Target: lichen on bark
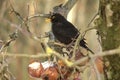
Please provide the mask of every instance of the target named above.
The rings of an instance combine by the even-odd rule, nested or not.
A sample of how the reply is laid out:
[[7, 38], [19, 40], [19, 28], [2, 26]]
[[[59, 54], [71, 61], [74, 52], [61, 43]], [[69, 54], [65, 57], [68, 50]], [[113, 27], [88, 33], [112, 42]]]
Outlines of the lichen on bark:
[[[97, 20], [96, 26], [99, 34], [101, 37], [101, 43], [103, 51], [108, 50], [114, 49], [119, 47], [120, 45], [120, 0], [100, 0], [99, 12], [99, 16], [100, 16]], [[109, 61], [110, 65], [111, 66], [107, 67], [107, 71], [108, 70], [110, 74], [106, 76], [111, 76], [105, 79], [112, 80], [119, 80], [120, 78], [120, 55], [111, 55], [113, 56], [109, 56], [103, 57]]]

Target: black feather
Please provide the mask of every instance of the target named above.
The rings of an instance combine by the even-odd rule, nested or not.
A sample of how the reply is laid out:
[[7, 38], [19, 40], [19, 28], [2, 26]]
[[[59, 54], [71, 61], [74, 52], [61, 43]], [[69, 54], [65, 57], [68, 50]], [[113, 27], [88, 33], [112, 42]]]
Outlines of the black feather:
[[[74, 39], [76, 39], [79, 35], [80, 34], [78, 30], [77, 31], [77, 27], [76, 29], [73, 24], [67, 21], [61, 14], [57, 13], [56, 13], [52, 15], [51, 18], [52, 27], [52, 31], [57, 40], [61, 42], [62, 43], [66, 44], [66, 45], [70, 44], [73, 40]], [[83, 38], [80, 42], [80, 46], [86, 49], [92, 53], [94, 52], [90, 50], [86, 45], [85, 39]]]

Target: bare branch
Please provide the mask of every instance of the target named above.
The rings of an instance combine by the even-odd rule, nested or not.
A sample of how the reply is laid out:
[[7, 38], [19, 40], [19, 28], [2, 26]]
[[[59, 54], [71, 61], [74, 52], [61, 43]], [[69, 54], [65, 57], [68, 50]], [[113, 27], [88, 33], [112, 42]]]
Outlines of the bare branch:
[[12, 39], [8, 40], [5, 44], [4, 43], [0, 49], [0, 55], [1, 53], [4, 49], [5, 47], [9, 46], [11, 42], [15, 40], [16, 39]]
[[51, 15], [49, 14], [36, 14], [34, 15], [28, 16], [27, 20], [29, 20], [33, 18], [40, 17], [47, 18]]
[[[91, 55], [88, 57], [84, 57], [76, 61], [70, 66], [69, 67], [75, 66], [78, 65], [91, 58], [91, 59], [94, 58], [99, 57], [112, 55], [116, 54], [120, 54], [120, 48], [116, 48], [118, 49], [115, 49], [107, 51], [96, 53], [98, 54]], [[30, 58], [38, 58], [43, 57], [41, 58], [46, 57], [51, 56], [46, 54], [47, 53], [39, 53], [36, 55], [22, 54], [15, 54], [7, 53], [5, 54], [0, 54], [0, 56], [6, 56], [13, 57], [17, 57]], [[53, 52], [54, 53], [50, 53], [56, 56], [60, 59], [63, 60], [64, 63], [67, 64], [66, 59], [59, 54], [61, 53]]]
[[85, 61], [89, 59], [89, 58], [93, 58], [98, 57], [107, 56], [116, 54], [120, 54], [120, 48], [116, 48], [118, 49], [115, 49], [107, 51], [96, 53], [98, 54], [90, 55], [89, 57], [85, 57], [81, 59], [80, 59], [73, 64], [76, 65], [80, 64]]
[[5, 54], [0, 54], [0, 56], [5, 56], [12, 57], [16, 58], [16, 57], [29, 58], [41, 58], [42, 56], [42, 58], [50, 56], [45, 53], [39, 53], [36, 55], [24, 54], [14, 54], [5, 52], [7, 53]]

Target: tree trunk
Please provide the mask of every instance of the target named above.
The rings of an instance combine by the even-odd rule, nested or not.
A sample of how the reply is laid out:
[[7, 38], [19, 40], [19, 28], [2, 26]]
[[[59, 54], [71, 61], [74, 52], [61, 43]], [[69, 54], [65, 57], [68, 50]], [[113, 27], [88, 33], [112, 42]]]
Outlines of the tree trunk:
[[[119, 47], [120, 45], [120, 0], [100, 0], [99, 12], [100, 16], [98, 20], [97, 18], [97, 24], [96, 22], [98, 32], [101, 37], [101, 46], [102, 44], [103, 51], [108, 50], [114, 49]], [[105, 70], [106, 78], [108, 80], [119, 80], [120, 78], [120, 55], [111, 55], [113, 56], [108, 56], [104, 57], [104, 60], [108, 60], [110, 64], [110, 66], [107, 66]], [[107, 73], [106, 71], [107, 69]], [[109, 73], [111, 74], [108, 74]]]

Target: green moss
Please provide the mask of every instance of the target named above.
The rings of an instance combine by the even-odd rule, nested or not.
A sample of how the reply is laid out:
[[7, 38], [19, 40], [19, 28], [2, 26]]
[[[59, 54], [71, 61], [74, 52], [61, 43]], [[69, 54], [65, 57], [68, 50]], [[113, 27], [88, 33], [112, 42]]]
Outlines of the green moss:
[[[120, 1], [118, 0], [109, 0], [109, 3], [108, 0], [99, 0], [101, 1], [100, 8], [100, 17], [97, 24], [97, 29], [100, 34], [99, 35], [101, 36], [102, 42], [102, 46], [103, 50], [109, 50], [117, 48], [120, 46]], [[108, 80], [119, 80], [120, 78], [120, 55], [113, 55], [111, 56], [105, 56], [107, 57], [104, 57], [108, 59], [110, 63], [110, 67], [107, 69], [109, 69], [111, 74], [111, 78]], [[107, 4], [111, 4], [111, 9], [113, 12], [112, 17], [111, 15], [111, 20], [113, 25], [110, 27], [105, 26], [107, 25], [106, 19], [106, 15], [107, 15], [105, 11], [105, 8]]]

